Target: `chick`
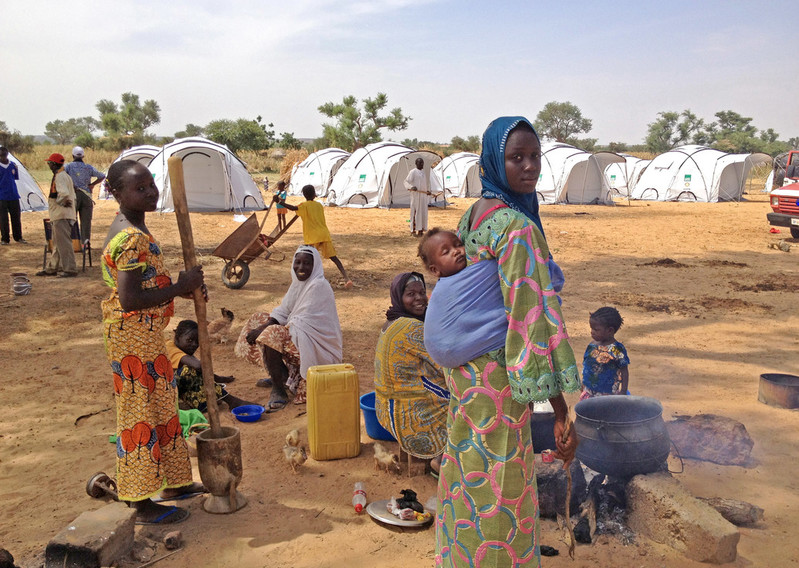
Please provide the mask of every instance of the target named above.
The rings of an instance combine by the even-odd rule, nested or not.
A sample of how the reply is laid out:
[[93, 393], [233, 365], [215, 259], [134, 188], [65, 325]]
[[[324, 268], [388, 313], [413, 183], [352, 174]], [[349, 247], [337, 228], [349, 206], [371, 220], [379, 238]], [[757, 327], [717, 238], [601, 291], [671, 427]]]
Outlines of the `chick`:
[[381, 466], [385, 467], [385, 471], [388, 473], [390, 467], [394, 467], [399, 472], [401, 469], [399, 463], [399, 459], [396, 454], [385, 449], [383, 445], [378, 442], [375, 442], [374, 447], [374, 455], [375, 469], [379, 469]]
[[300, 435], [299, 430], [293, 428], [286, 436], [286, 445], [298, 447], [300, 444]]
[[226, 342], [227, 344], [228, 336], [234, 317], [233, 312], [225, 308], [221, 308], [222, 317], [209, 322], [208, 321], [207, 328], [209, 337], [212, 341], [216, 341], [221, 344]]
[[292, 429], [286, 436], [286, 444], [283, 448], [284, 456], [295, 474], [297, 473], [297, 467], [303, 465], [307, 459], [306, 449], [300, 445], [300, 432], [296, 429]]

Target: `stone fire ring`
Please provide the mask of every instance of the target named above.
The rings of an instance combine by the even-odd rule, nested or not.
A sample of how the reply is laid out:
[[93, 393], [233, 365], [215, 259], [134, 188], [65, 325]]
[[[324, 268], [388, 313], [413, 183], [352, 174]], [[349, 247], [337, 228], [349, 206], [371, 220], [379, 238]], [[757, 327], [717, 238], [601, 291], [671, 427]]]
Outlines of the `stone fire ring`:
[[758, 400], [768, 405], [789, 409], [799, 408], [799, 376], [787, 374], [773, 373], [765, 373], [760, 375], [760, 379], [758, 395]]

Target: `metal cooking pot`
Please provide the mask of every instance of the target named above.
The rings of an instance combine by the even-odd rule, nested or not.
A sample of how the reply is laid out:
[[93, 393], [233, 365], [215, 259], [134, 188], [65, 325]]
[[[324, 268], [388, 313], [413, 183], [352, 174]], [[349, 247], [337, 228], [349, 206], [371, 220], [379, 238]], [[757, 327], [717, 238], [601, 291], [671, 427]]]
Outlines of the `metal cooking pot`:
[[648, 397], [624, 395], [612, 395], [591, 398], [579, 402], [575, 407], [576, 416], [575, 429], [580, 441], [575, 455], [583, 463], [595, 471], [616, 477], [628, 478], [638, 474], [650, 473], [662, 468], [669, 454], [670, 440], [662, 415], [662, 407], [659, 401]]

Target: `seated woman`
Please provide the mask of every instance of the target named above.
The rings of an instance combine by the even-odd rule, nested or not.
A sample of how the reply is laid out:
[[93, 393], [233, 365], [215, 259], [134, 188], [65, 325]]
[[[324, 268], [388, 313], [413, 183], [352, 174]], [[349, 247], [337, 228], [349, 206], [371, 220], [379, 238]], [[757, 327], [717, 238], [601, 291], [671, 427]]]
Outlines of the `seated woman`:
[[447, 438], [447, 413], [449, 398], [443, 371], [430, 357], [424, 347], [424, 320], [428, 300], [423, 276], [415, 271], [396, 276], [390, 288], [391, 306], [386, 313], [387, 320], [384, 325], [376, 347], [375, 368], [375, 402], [377, 419], [383, 427], [392, 433], [406, 453], [422, 459], [432, 459], [431, 466], [436, 472]]
[[[172, 365], [177, 383], [179, 408], [182, 410], [197, 409], [204, 413], [207, 409], [207, 400], [203, 381], [201, 360], [195, 354], [199, 346], [198, 329], [198, 324], [191, 320], [182, 320], [175, 329], [173, 340], [166, 340], [166, 351]], [[230, 409], [249, 404], [256, 404], [238, 398], [229, 393], [225, 388], [225, 384], [233, 381], [234, 377], [215, 375], [214, 377], [217, 400], [225, 402]]]
[[236, 355], [256, 365], [263, 365], [269, 373], [272, 381], [272, 390], [268, 404], [270, 410], [282, 409], [287, 403], [290, 390], [294, 395], [294, 404], [306, 403], [306, 378], [308, 368], [312, 366], [342, 363], [342, 335], [332, 288], [325, 278], [320, 254], [313, 246], [303, 245], [295, 251], [292, 267], [292, 283], [281, 304], [270, 313], [260, 312], [253, 314], [243, 327], [234, 350]]

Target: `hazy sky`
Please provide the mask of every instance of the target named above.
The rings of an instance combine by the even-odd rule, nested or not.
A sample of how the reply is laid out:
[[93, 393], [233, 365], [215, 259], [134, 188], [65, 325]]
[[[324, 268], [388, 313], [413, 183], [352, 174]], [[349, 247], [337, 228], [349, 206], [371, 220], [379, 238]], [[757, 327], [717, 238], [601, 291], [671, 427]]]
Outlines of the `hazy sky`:
[[318, 105], [350, 95], [360, 99], [385, 91], [391, 108], [398, 106], [413, 119], [406, 131], [386, 134], [389, 139], [415, 138], [440, 142], [481, 133], [493, 117], [519, 113], [533, 119], [548, 101], [571, 101], [594, 123], [589, 135], [603, 144], [613, 141], [640, 144], [658, 112], [689, 109], [708, 122], [720, 110], [732, 110], [750, 118], [758, 129], [774, 128], [783, 140], [799, 135], [799, 110], [796, 105], [799, 70], [795, 67], [796, 0], [750, 2], [738, 1], [603, 2], [402, 0], [174, 1], [75, 0], [71, 2], [6, 0], [2, 5], [0, 97], [0, 120], [25, 134], [41, 134], [49, 120], [98, 115], [94, 103], [103, 98], [117, 102], [126, 90], [160, 103], [161, 123], [150, 130], [159, 135], [172, 135], [189, 123], [204, 125], [212, 120], [262, 117], [279, 132], [292, 132], [299, 138], [319, 137], [326, 119], [317, 110]]

